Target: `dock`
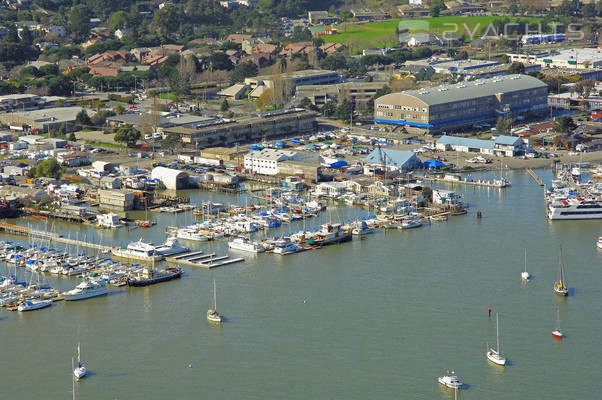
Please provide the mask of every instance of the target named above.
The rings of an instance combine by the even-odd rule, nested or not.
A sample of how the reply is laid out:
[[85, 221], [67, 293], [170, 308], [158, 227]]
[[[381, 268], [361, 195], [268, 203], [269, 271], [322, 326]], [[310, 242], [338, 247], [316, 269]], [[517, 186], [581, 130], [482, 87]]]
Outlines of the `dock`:
[[529, 168], [526, 168], [527, 173], [530, 175], [539, 186], [544, 186], [544, 184], [540, 177], [539, 176], [535, 174], [533, 170]]
[[203, 254], [203, 251], [196, 251], [194, 252], [189, 252], [170, 257], [165, 258], [166, 262], [187, 266], [209, 269], [244, 261], [244, 258], [235, 258], [231, 259], [228, 255], [222, 256], [218, 256], [214, 253]]
[[454, 176], [454, 177], [445, 176], [445, 177], [430, 176], [426, 176], [422, 179], [429, 181], [434, 181], [447, 183], [454, 184], [461, 184], [473, 186], [489, 187], [494, 188], [505, 188], [511, 186], [510, 182], [505, 179], [493, 180], [494, 181], [484, 180], [469, 180]]

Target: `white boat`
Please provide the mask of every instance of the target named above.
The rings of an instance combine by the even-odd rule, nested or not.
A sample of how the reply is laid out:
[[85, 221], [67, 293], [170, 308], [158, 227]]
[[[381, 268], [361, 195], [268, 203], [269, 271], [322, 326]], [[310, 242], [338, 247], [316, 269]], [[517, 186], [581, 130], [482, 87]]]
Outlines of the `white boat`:
[[365, 221], [360, 221], [352, 230], [352, 235], [357, 236], [363, 236], [365, 235], [374, 233], [374, 230], [367, 225]]
[[290, 238], [286, 237], [282, 237], [274, 242], [274, 246], [273, 253], [282, 255], [291, 254], [299, 251], [299, 247], [295, 243], [291, 242]]
[[177, 230], [176, 234], [176, 238], [183, 240], [196, 241], [202, 242], [204, 241], [208, 241], [210, 238], [194, 229], [190, 228], [182, 228]]
[[455, 374], [456, 373], [452, 370], [450, 374], [449, 370], [444, 376], [438, 377], [438, 382], [442, 385], [446, 387], [455, 389], [459, 389], [461, 388], [463, 384], [462, 383]]
[[602, 219], [602, 201], [593, 199], [580, 198], [570, 198], [553, 200], [548, 203], [548, 218], [551, 220], [569, 220], [592, 219]]
[[405, 219], [402, 221], [401, 228], [402, 229], [411, 229], [420, 227], [424, 224], [420, 221], [419, 221], [412, 219]]
[[531, 277], [531, 275], [527, 272], [526, 267], [527, 269], [527, 253], [525, 248], [525, 268], [524, 272], [521, 273], [521, 278], [524, 280], [528, 281]]
[[505, 366], [506, 364], [506, 358], [502, 356], [500, 351], [499, 340], [499, 317], [496, 312], [496, 340], [497, 344], [495, 349], [489, 348], [487, 352], [487, 359], [494, 363], [498, 365]]
[[155, 248], [152, 244], [143, 242], [142, 242], [141, 238], [139, 241], [131, 243], [125, 249], [121, 248], [112, 248], [112, 254], [117, 257], [148, 262], [161, 261], [165, 256], [156, 253]]
[[563, 296], [567, 296], [568, 294], [568, 288], [566, 284], [566, 279], [565, 279], [563, 263], [562, 256], [562, 248], [560, 245], [559, 266], [559, 280], [554, 283], [554, 293]]
[[52, 305], [52, 300], [27, 300], [18, 305], [18, 311], [23, 312], [31, 311], [40, 309], [48, 307]]
[[228, 243], [228, 248], [232, 249], [250, 252], [256, 253], [260, 253], [265, 251], [264, 247], [261, 243], [255, 242], [247, 238], [243, 237], [238, 237]]
[[104, 214], [101, 214], [97, 215], [97, 225], [98, 227], [109, 228], [118, 228], [122, 226], [123, 226], [120, 221], [118, 215], [113, 213], [108, 213]]
[[77, 285], [73, 290], [67, 291], [63, 293], [64, 299], [67, 301], [71, 301], [82, 300], [95, 297], [106, 295], [108, 291], [105, 280], [100, 280], [98, 281], [84, 281]]
[[596, 244], [598, 249], [602, 249], [602, 237], [601, 235], [598, 239]]
[[178, 239], [174, 237], [169, 237], [164, 244], [160, 245], [155, 248], [155, 252], [160, 255], [167, 256], [183, 253], [189, 251], [189, 249], [183, 246], [179, 243]]
[[216, 287], [215, 278], [214, 280], [214, 297], [213, 308], [209, 309], [207, 312], [207, 317], [208, 321], [216, 323], [222, 323], [223, 318], [224, 317], [217, 312], [216, 299]]
[[80, 354], [80, 344], [78, 341], [78, 348], [77, 366], [73, 370], [74, 377], [79, 380], [80, 379], [84, 378], [87, 374], [87, 370], [85, 366], [81, 363]]

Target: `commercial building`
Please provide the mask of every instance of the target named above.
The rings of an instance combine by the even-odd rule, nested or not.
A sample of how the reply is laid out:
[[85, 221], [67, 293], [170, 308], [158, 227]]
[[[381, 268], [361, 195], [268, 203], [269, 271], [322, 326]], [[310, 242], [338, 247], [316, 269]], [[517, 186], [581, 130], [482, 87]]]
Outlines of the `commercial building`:
[[375, 149], [366, 157], [363, 160], [367, 165], [384, 168], [386, 163], [387, 170], [393, 170], [406, 171], [418, 168], [423, 164], [413, 151], [408, 151], [388, 149], [379, 149]]
[[284, 171], [279, 171], [284, 162], [311, 163], [319, 165], [319, 157], [317, 154], [303, 153], [285, 150], [267, 148], [261, 150], [251, 151], [244, 156], [244, 165], [245, 169], [249, 170], [253, 173], [265, 175], [272, 175], [283, 174], [292, 175], [296, 173], [291, 173], [290, 168], [294, 169], [294, 165], [289, 164], [284, 166]]
[[310, 134], [316, 132], [317, 126], [315, 113], [299, 109], [288, 109], [261, 113], [255, 116], [238, 120], [222, 120], [193, 128], [187, 127], [164, 128], [164, 134], [177, 133], [181, 138], [184, 145], [198, 149], [202, 148], [220, 146], [233, 146], [237, 143], [241, 144], [302, 134]]
[[183, 189], [187, 187], [189, 182], [189, 177], [187, 173], [183, 171], [168, 168], [164, 167], [155, 167], [151, 172], [151, 179], [157, 179], [162, 182], [166, 189], [173, 190]]
[[338, 17], [329, 15], [328, 11], [308, 11], [308, 19], [311, 24], [316, 25], [329, 25], [337, 23], [340, 19]]
[[528, 54], [517, 54], [511, 53], [507, 54], [511, 62], [524, 62], [539, 64], [543, 67], [554, 68], [592, 69], [602, 68], [602, 48], [577, 48], [565, 49], [548, 52], [539, 52]]
[[452, 151], [480, 153], [492, 155], [507, 156], [515, 156], [525, 151], [525, 145], [523, 140], [519, 137], [501, 135], [493, 140], [484, 140], [444, 135], [436, 141], [436, 149], [446, 151], [452, 150]]
[[541, 114], [546, 112], [548, 87], [545, 83], [527, 75], [511, 75], [503, 77], [421, 89], [388, 94], [375, 100], [374, 123], [403, 126], [408, 132], [437, 134], [465, 128], [480, 122], [495, 121], [500, 117], [516, 117], [531, 113]]
[[227, 147], [213, 147], [211, 148], [207, 148], [200, 151], [200, 157], [224, 161], [231, 161], [236, 160], [243, 157], [248, 151], [247, 149], [242, 147], [238, 148], [234, 147], [233, 148]]
[[117, 210], [126, 211], [134, 209], [134, 203], [135, 197], [134, 193], [126, 191], [98, 189], [98, 198], [99, 204], [101, 208], [107, 208]]
[[304, 70], [286, 73], [284, 73], [278, 76], [270, 75], [265, 75], [248, 78], [246, 78], [244, 84], [254, 89], [260, 85], [264, 85], [269, 88], [273, 88], [276, 81], [280, 81], [287, 85], [292, 91], [296, 86], [307, 85], [322, 85], [335, 84], [341, 81], [340, 75], [334, 71], [311, 69], [313, 70]]
[[340, 100], [347, 98], [359, 108], [363, 107], [376, 93], [380, 89], [387, 83], [385, 82], [352, 82], [348, 83], [342, 83], [334, 85], [314, 85], [298, 86], [296, 89], [296, 99], [302, 99], [306, 97], [310, 100], [312, 104], [319, 106], [324, 105], [328, 100], [332, 100], [336, 98]]
[[[9, 113], [5, 114], [0, 114], [0, 123], [9, 126], [11, 130], [22, 131], [36, 133], [41, 133], [53, 131], [58, 131], [61, 125], [64, 125], [67, 132], [75, 130], [76, 128], [75, 120], [77, 115], [83, 108], [79, 107], [58, 107], [31, 111]], [[93, 111], [87, 110], [88, 115], [94, 115]]]
[[564, 92], [566, 93], [552, 94], [548, 96], [548, 103], [550, 107], [566, 109], [591, 110], [602, 110], [602, 97], [593, 95], [586, 98], [581, 97], [578, 93]]
[[65, 166], [70, 167], [77, 167], [91, 164], [90, 163], [88, 153], [82, 152], [75, 153], [64, 153], [58, 154], [56, 158], [58, 162]]

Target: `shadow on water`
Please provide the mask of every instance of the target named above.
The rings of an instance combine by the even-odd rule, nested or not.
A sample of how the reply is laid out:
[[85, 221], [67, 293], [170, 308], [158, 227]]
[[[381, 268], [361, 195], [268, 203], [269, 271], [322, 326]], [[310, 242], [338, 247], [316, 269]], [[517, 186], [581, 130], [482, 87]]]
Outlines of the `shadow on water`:
[[110, 297], [118, 295], [122, 295], [126, 293], [128, 291], [123, 289], [119, 289], [117, 290], [113, 290], [109, 291], [106, 295], [108, 297]]

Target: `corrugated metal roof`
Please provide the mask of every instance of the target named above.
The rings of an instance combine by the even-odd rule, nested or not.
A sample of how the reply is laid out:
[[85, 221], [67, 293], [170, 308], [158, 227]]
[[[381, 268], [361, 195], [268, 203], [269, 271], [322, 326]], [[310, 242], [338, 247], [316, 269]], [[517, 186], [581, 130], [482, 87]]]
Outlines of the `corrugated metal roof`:
[[507, 75], [507, 76], [468, 82], [463, 82], [453, 85], [444, 85], [436, 87], [416, 90], [409, 90], [398, 93], [391, 93], [376, 99], [375, 103], [380, 104], [397, 104], [401, 94], [409, 95], [418, 99], [429, 105], [443, 104], [493, 95], [499, 93], [505, 93], [522, 90], [547, 87], [547, 84], [535, 78], [528, 75]]
[[[386, 156], [387, 165], [392, 165], [398, 167], [403, 167], [410, 162], [410, 164], [415, 162], [420, 163], [420, 160], [416, 156], [416, 155], [413, 151], [409, 151], [386, 149], [379, 150]], [[366, 163], [381, 165], [381, 157], [378, 149], [374, 149], [368, 156], [363, 159]]]
[[509, 136], [499, 135], [495, 140], [495, 144], [506, 145], [514, 145], [518, 141], [522, 142], [522, 140], [518, 137], [513, 136]]
[[484, 140], [450, 136], [445, 135], [437, 140], [437, 144], [441, 144], [461, 146], [465, 146], [473, 148], [493, 149], [495, 144], [493, 141]]

